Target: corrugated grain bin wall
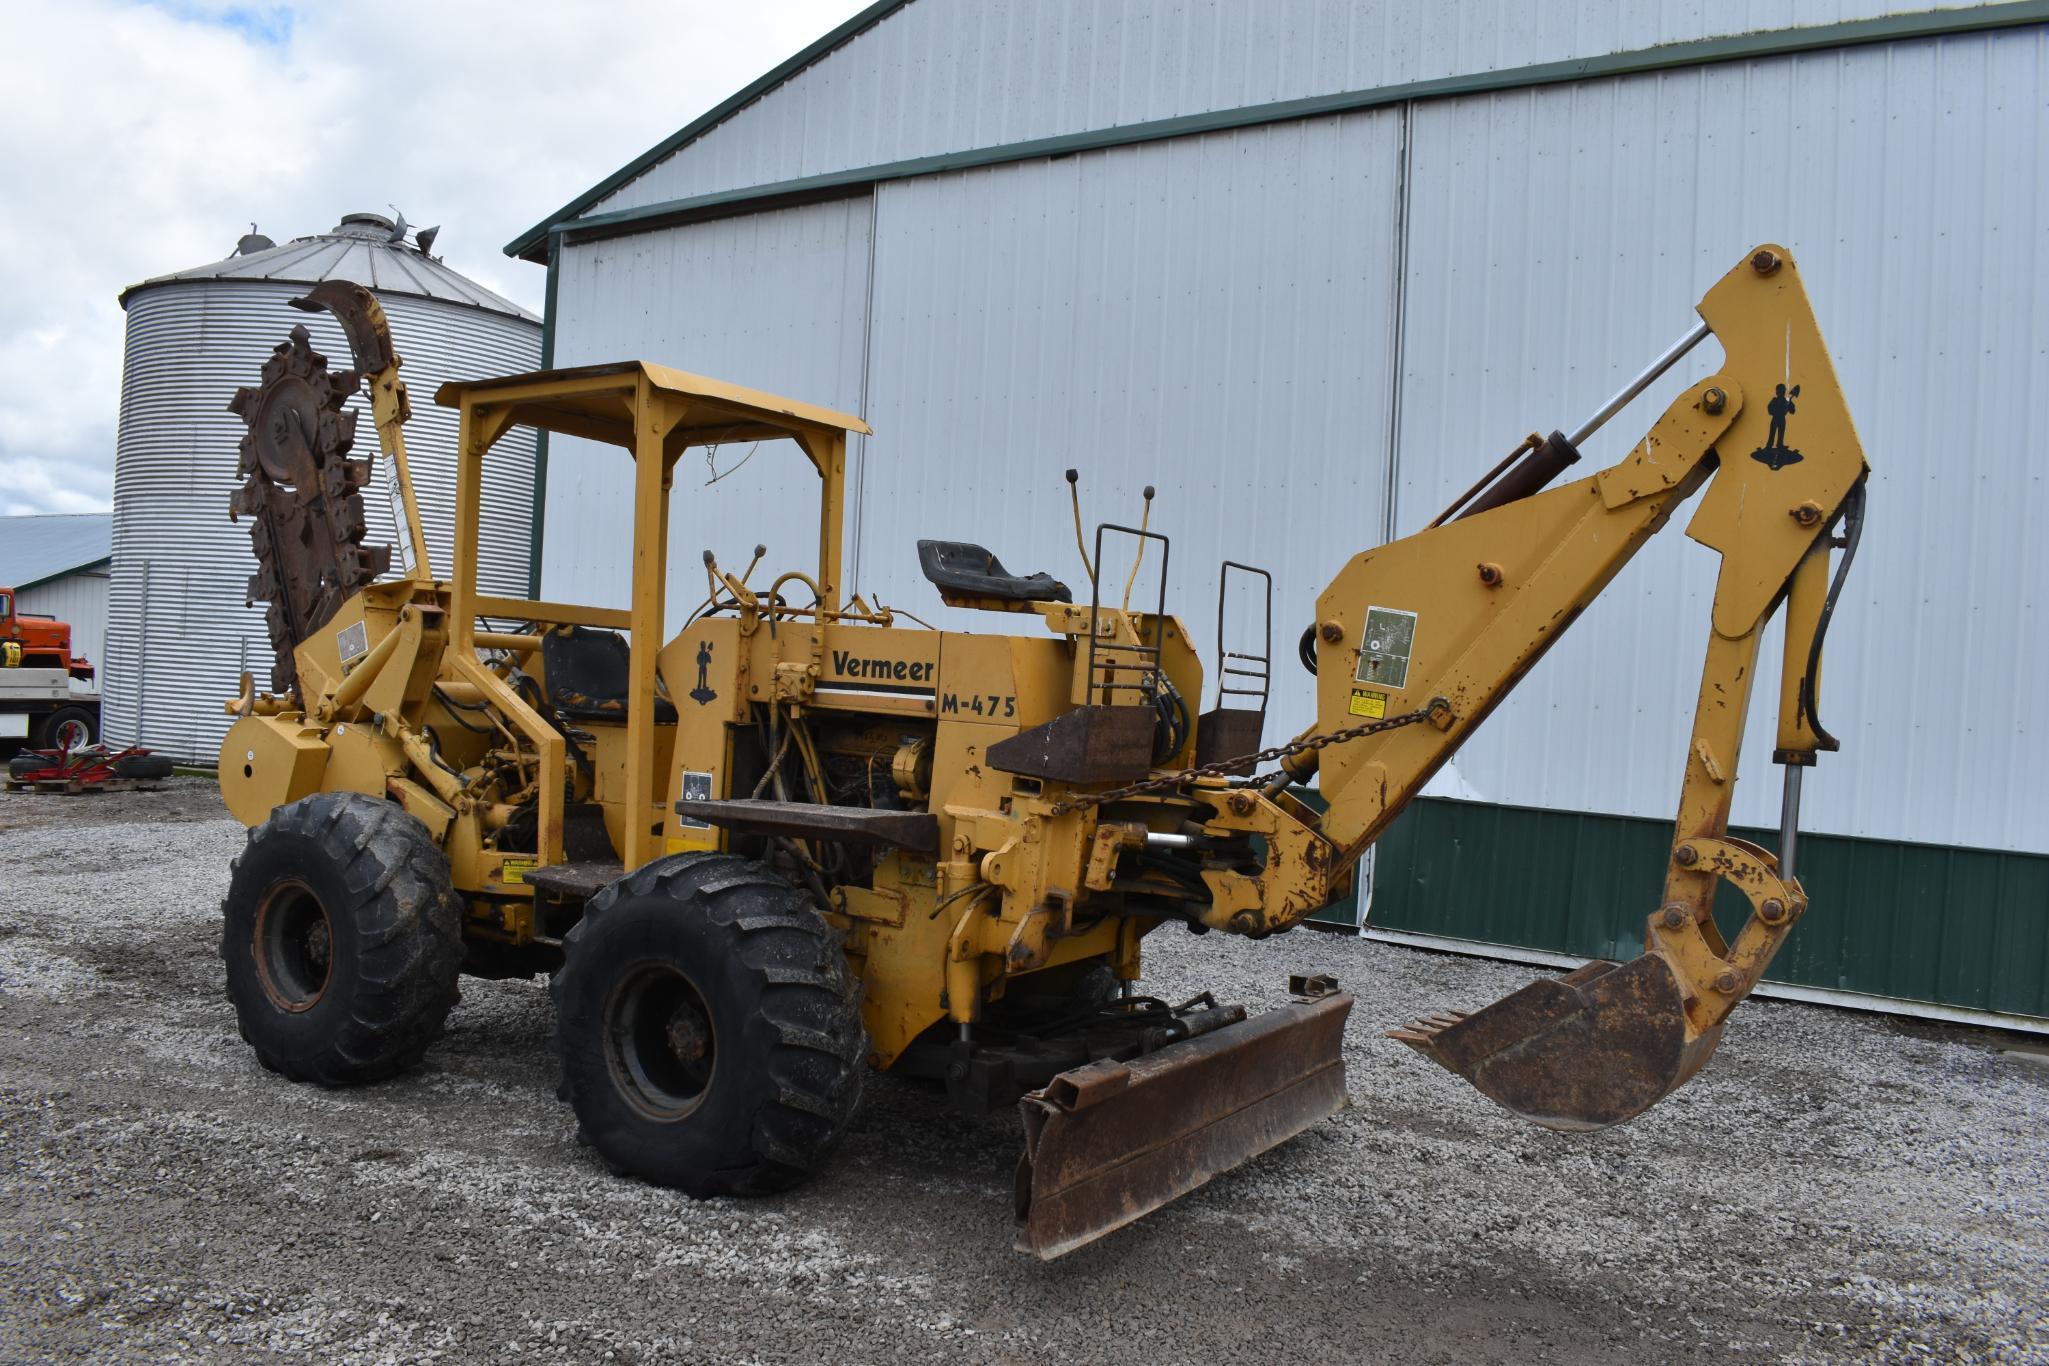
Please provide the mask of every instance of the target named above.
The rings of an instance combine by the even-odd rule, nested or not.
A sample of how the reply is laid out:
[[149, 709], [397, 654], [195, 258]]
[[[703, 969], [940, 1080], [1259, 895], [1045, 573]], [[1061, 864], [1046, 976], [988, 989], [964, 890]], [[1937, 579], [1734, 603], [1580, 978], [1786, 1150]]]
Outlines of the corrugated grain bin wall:
[[[385, 310], [414, 403], [406, 437], [437, 575], [447, 575], [451, 553], [457, 418], [432, 400], [442, 382], [531, 370], [539, 365], [540, 329], [536, 319], [409, 246], [389, 242], [390, 225], [371, 215], [353, 215], [334, 231], [143, 284], [124, 295], [128, 318], [114, 489], [113, 566], [104, 688], [104, 729], [113, 743], [141, 743], [164, 754], [211, 765], [229, 720], [221, 710], [245, 669], [268, 687], [272, 657], [261, 606], [245, 606], [247, 582], [255, 570], [247, 523], [228, 520], [244, 423], [226, 409], [237, 388], [258, 383], [263, 362], [296, 324], [304, 324], [335, 372], [351, 366], [348, 344], [330, 315], [301, 313], [287, 304], [319, 278], [351, 279], [374, 287]], [[495, 447], [486, 470], [479, 569], [486, 591], [525, 593], [531, 554], [533, 434], [522, 428]], [[398, 544], [382, 459], [364, 496], [371, 544]], [[355, 455], [377, 455], [375, 428], [360, 394]]]

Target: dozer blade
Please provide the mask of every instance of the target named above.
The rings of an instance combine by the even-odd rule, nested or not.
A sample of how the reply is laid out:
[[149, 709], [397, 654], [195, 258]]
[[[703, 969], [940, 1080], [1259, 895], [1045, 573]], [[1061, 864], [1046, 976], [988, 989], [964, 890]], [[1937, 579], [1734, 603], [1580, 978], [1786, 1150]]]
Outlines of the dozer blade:
[[1143, 1216], [1345, 1108], [1342, 1029], [1354, 999], [1341, 991], [1308, 1003], [1290, 1005], [1124, 1062], [1106, 1060], [1065, 1072], [1021, 1101], [1026, 1141], [1016, 1180], [1017, 1247], [1050, 1261]]
[[1691, 1078], [1713, 1053], [1721, 1034], [1721, 1024], [1690, 1037], [1678, 980], [1662, 956], [1647, 954], [1623, 965], [1598, 960], [1559, 978], [1536, 981], [1472, 1015], [1437, 1014], [1389, 1034], [1461, 1076], [1498, 1104], [1547, 1128], [1571, 1131], [1606, 1127], [1634, 1118]]

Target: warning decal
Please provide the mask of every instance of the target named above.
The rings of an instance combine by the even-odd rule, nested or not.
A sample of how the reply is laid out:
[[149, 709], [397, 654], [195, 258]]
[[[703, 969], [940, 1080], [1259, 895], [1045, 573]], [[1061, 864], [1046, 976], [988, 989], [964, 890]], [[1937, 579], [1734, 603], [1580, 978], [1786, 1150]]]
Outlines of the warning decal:
[[[681, 794], [682, 802], [709, 800], [712, 796], [712, 776], [711, 772], [686, 771], [682, 775]], [[679, 811], [678, 825], [686, 829], [707, 830], [711, 828], [708, 823], [685, 816]]]
[[1349, 709], [1351, 715], [1380, 720], [1386, 716], [1387, 704], [1387, 694], [1359, 689], [1354, 689], [1351, 694]]
[[1368, 609], [1356, 676], [1356, 682], [1384, 687], [1392, 691], [1400, 691], [1406, 686], [1417, 623], [1417, 613], [1375, 606]]
[[499, 871], [498, 880], [502, 885], [524, 885], [527, 877], [536, 868], [536, 860], [529, 858], [508, 858], [502, 863]]
[[357, 621], [339, 631], [335, 637], [340, 664], [347, 666], [368, 653], [366, 622]]

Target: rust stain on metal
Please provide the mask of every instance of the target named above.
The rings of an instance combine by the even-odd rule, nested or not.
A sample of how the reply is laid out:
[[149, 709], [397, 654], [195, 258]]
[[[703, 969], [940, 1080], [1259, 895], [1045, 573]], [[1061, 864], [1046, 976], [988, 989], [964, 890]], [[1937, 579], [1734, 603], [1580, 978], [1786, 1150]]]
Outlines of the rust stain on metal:
[[1498, 1104], [1545, 1127], [1569, 1131], [1608, 1127], [1640, 1114], [1689, 1079], [1713, 1052], [1721, 1033], [1720, 1024], [1688, 1042], [1680, 983], [1662, 958], [1646, 955], [1621, 966], [1598, 960], [1560, 978], [1539, 980], [1476, 1013], [1442, 1012], [1388, 1034], [1464, 1078]]
[[1016, 1179], [1017, 1247], [1049, 1260], [1084, 1246], [1290, 1138], [1344, 1107], [1343, 1026], [1354, 999], [1338, 992], [1190, 1038], [1126, 1063], [1098, 1063], [1065, 1073], [1021, 1102], [1026, 1144]]
[[260, 571], [248, 581], [247, 602], [267, 602], [266, 625], [275, 652], [271, 686], [281, 692], [297, 688], [294, 649], [327, 623], [348, 598], [389, 570], [390, 547], [364, 548], [366, 517], [360, 491], [370, 477], [370, 461], [349, 458], [355, 435], [355, 414], [342, 410], [361, 382], [357, 371], [328, 372], [326, 358], [312, 349], [307, 329], [296, 325], [264, 364], [260, 385], [239, 389], [228, 406], [249, 428], [240, 443], [238, 472], [245, 480], [230, 498], [230, 518], [253, 517], [251, 540]]

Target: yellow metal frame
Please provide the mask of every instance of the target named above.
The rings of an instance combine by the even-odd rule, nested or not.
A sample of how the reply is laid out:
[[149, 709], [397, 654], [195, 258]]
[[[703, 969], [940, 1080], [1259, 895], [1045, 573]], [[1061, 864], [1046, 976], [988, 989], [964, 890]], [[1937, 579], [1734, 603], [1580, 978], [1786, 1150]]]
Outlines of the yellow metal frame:
[[[897, 629], [890, 614], [843, 593], [846, 438], [870, 430], [859, 418], [639, 361], [444, 385], [436, 400], [460, 412], [452, 579], [366, 588], [297, 651], [305, 715], [245, 689], [224, 754], [223, 791], [245, 821], [320, 787], [381, 792], [404, 802], [441, 840], [471, 905], [471, 930], [518, 945], [539, 936], [524, 872], [564, 861], [566, 802], [590, 800], [627, 872], [667, 852], [728, 847], [724, 830], [686, 817], [684, 795], [734, 799], [738, 731], [781, 726], [811, 793], [829, 792], [810, 720], [856, 732], [937, 821], [935, 849], [881, 859], [868, 886], [823, 886], [818, 863], [794, 845], [863, 979], [873, 1063], [882, 1067], [942, 1018], [971, 1029], [1011, 978], [1098, 956], [1128, 982], [1138, 975], [1140, 935], [1168, 917], [1251, 937], [1287, 930], [1327, 901], [1365, 849], [1650, 537], [1697, 493], [1689, 534], [1722, 557], [1667, 884], [1645, 942], [1680, 986], [1689, 1067], [1696, 1067], [1806, 905], [1804, 890], [1768, 853], [1727, 837], [1728, 812], [1761, 633], [1782, 604], [1788, 620], [1778, 740], [1782, 762], [1807, 763], [1824, 743], [1798, 693], [1827, 593], [1830, 536], [1867, 467], [1795, 264], [1783, 248], [1764, 246], [1707, 292], [1690, 343], [1712, 334], [1726, 352], [1719, 371], [1682, 391], [1627, 455], [1589, 478], [1512, 498], [1351, 558], [1317, 601], [1318, 721], [1277, 779], [1254, 785], [1193, 773], [1196, 724], [1150, 774], [1126, 786], [1057, 777], [1101, 769], [994, 747], [1033, 732], [1050, 756], [1056, 726], [1092, 700], [1089, 650], [1158, 642], [1160, 673], [1184, 699], [1202, 697], [1202, 664], [1180, 621], [1116, 607], [949, 597], [957, 605], [1039, 615], [1053, 639]], [[624, 609], [484, 594], [477, 584], [484, 459], [518, 424], [618, 447], [634, 461], [630, 597]], [[793, 439], [821, 478], [817, 568], [756, 589], [707, 560], [711, 592], [721, 607], [665, 640], [670, 500], [677, 460], [691, 445]], [[626, 631], [629, 656], [623, 715], [594, 728], [591, 761], [571, 774], [569, 743], [479, 650], [531, 652], [558, 625]], [[1372, 611], [1407, 613], [1417, 624], [1400, 678], [1361, 686]], [[1167, 873], [1118, 867], [1127, 850], [1194, 848], [1200, 889]], [[1732, 943], [1723, 943], [1710, 914], [1719, 881], [1738, 884], [1754, 914]], [[489, 712], [494, 740], [434, 733], [446, 706]], [[525, 817], [529, 792], [537, 822], [532, 857], [492, 848], [492, 832]], [[1773, 388], [1798, 380], [1797, 454], [1784, 445], [1786, 407]], [[1315, 775], [1329, 808], [1314, 814], [1284, 790]], [[1406, 718], [1415, 724], [1332, 740], [1362, 718]], [[798, 581], [817, 591], [815, 606], [784, 606], [777, 590]], [[679, 704], [673, 731], [655, 717], [663, 678]], [[439, 754], [465, 745], [474, 784]], [[1104, 764], [1143, 775], [1150, 751]], [[761, 781], [780, 780], [781, 748]]]
[[[629, 634], [629, 683], [626, 713], [626, 808], [649, 816], [625, 821], [622, 861], [630, 871], [662, 852], [650, 822], [661, 820], [654, 739], [657, 662], [663, 643], [670, 493], [675, 460], [690, 446], [791, 438], [821, 475], [818, 587], [822, 614], [839, 610], [847, 434], [871, 432], [857, 417], [651, 363], [635, 361], [443, 385], [436, 402], [460, 410], [453, 575], [449, 585], [450, 665], [506, 716], [541, 755], [536, 856], [542, 865], [562, 862], [565, 751], [563, 738], [477, 658], [479, 616], [622, 629]], [[623, 611], [481, 594], [476, 584], [484, 457], [516, 424], [623, 448], [635, 461], [630, 607]]]
[[[1354, 557], [1320, 598], [1319, 731], [1338, 728], [1361, 691], [1392, 716], [1443, 697], [1450, 705], [1438, 719], [1331, 747], [1315, 767], [1329, 809], [1320, 830], [1336, 848], [1335, 871], [1355, 861], [1559, 636], [1688, 498], [1705, 489], [1686, 531], [1721, 556], [1663, 903], [1647, 925], [1646, 951], [1666, 959], [1686, 989], [1689, 1037], [1705, 1036], [1748, 993], [1806, 904], [1804, 893], [1763, 849], [1737, 850], [1726, 831], [1760, 644], [1770, 617], [1784, 604], [1787, 616], [1778, 744], [1780, 761], [1811, 765], [1819, 739], [1797, 700], [1826, 589], [1831, 528], [1869, 468], [1795, 262], [1784, 247], [1765, 243], [1704, 295], [1698, 313], [1725, 353], [1719, 370], [1685, 389], [1621, 461], [1586, 478], [1442, 525]], [[1401, 687], [1362, 687], [1357, 676], [1367, 614], [1374, 607], [1417, 612], [1413, 658]], [[1758, 909], [1732, 947], [1723, 943], [1711, 916], [1717, 882], [1732, 879]], [[1795, 458], [1775, 464], [1775, 390], [1798, 383]]]

